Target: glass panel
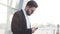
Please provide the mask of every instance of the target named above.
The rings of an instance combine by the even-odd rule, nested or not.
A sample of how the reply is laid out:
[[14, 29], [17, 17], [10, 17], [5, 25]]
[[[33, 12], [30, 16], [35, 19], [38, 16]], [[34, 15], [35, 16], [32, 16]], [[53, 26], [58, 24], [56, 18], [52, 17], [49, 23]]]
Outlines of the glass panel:
[[0, 23], [6, 23], [7, 19], [7, 7], [6, 7], [2, 5], [0, 5]]
[[31, 19], [30, 17], [32, 23], [37, 23], [40, 24], [38, 23], [46, 25], [47, 24], [56, 24], [54, 25], [59, 24], [60, 24], [60, 1], [58, 0], [38, 0], [40, 1], [36, 0], [34, 0], [38, 3], [38, 7], [36, 11], [35, 9], [35, 12], [32, 17], [31, 15]]
[[0, 34], [5, 34], [5, 29], [7, 21], [7, 5], [6, 7], [7, 3], [7, 0], [0, 0]]
[[19, 0], [12, 0], [12, 7], [15, 8], [17, 6], [15, 5], [19, 5], [17, 4], [21, 1]]
[[9, 1], [5, 0], [0, 0], [0, 3], [7, 5], [7, 2]]
[[7, 13], [7, 7], [3, 5], [0, 4], [0, 13], [4, 13], [2, 14]]

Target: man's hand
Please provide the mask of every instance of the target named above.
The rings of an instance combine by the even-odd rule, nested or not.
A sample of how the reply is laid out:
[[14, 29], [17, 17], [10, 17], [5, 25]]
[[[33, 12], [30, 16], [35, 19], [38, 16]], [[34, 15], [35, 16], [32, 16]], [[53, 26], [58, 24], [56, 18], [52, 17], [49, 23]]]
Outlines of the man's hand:
[[35, 29], [39, 29], [34, 27], [32, 29], [32, 33], [33, 33], [37, 30]]

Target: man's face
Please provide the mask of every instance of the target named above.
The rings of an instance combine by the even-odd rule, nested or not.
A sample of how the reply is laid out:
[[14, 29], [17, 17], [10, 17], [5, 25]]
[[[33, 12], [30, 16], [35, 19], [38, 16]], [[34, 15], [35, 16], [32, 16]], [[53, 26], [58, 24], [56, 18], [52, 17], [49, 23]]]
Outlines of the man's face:
[[28, 16], [29, 14], [29, 16], [33, 13], [36, 8], [34, 7], [29, 8], [26, 12]]

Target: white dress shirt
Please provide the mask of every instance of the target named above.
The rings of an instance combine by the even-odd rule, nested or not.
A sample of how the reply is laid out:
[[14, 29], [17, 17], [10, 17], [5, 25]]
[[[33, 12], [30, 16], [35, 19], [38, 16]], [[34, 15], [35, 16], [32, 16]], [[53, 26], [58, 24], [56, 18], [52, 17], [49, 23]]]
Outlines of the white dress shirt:
[[29, 20], [28, 15], [27, 15], [25, 10], [23, 9], [24, 14], [26, 19], [27, 29], [30, 29], [31, 28], [31, 24]]

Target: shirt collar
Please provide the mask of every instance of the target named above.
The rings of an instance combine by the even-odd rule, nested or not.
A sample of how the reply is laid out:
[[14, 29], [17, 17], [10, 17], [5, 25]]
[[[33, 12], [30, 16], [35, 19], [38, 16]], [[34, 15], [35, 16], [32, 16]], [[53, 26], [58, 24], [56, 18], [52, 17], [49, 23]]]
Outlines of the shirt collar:
[[24, 14], [27, 16], [26, 11], [23, 9]]

